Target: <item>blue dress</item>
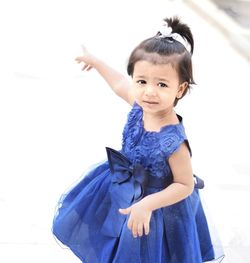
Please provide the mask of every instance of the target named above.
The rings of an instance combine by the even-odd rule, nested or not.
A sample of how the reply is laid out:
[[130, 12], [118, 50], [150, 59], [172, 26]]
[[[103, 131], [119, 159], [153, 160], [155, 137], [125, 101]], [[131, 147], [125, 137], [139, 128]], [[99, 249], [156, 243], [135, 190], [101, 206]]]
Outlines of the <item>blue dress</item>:
[[119, 152], [107, 147], [108, 160], [98, 165], [87, 173], [77, 184], [60, 199], [58, 208], [54, 218], [52, 230], [57, 239], [72, 250], [84, 263], [196, 263], [211, 261], [217, 258], [223, 258], [223, 254], [217, 254], [202, 205], [199, 196], [200, 180], [191, 195], [185, 199], [173, 205], [161, 208], [153, 211], [150, 222], [150, 233], [141, 237], [134, 238], [127, 226], [128, 215], [119, 214], [118, 209], [127, 207], [145, 196], [162, 190], [172, 183], [173, 177], [167, 160], [184, 142], [189, 147], [183, 124], [180, 117], [180, 124], [164, 126], [159, 132], [147, 132], [143, 126], [143, 113], [141, 107], [135, 103], [128, 115], [127, 123], [124, 128], [122, 148]]

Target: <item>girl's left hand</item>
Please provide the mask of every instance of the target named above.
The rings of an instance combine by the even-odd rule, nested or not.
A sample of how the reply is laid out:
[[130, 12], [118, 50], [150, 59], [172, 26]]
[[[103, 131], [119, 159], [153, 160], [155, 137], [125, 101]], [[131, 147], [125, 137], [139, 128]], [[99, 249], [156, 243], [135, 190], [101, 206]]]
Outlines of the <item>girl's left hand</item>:
[[150, 226], [150, 220], [152, 213], [152, 212], [143, 201], [142, 199], [140, 202], [136, 203], [129, 207], [124, 209], [119, 209], [120, 214], [129, 215], [128, 226], [128, 227], [132, 232], [132, 233], [135, 238], [139, 236], [141, 237], [143, 234], [147, 235], [149, 234]]

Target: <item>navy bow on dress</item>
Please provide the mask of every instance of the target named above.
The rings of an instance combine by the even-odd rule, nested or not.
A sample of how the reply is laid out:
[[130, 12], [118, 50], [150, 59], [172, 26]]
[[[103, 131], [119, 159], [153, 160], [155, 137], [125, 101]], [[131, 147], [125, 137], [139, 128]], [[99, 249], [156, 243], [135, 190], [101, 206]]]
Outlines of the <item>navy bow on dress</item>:
[[[168, 177], [163, 178], [159, 178], [155, 176], [149, 176], [149, 174], [142, 165], [138, 164], [133, 165], [125, 156], [118, 151], [111, 148], [106, 147], [108, 159], [110, 170], [112, 174], [111, 183], [109, 190], [110, 198], [110, 208], [102, 226], [101, 232], [107, 236], [115, 237], [119, 237], [124, 223], [126, 219], [126, 216], [119, 213], [119, 208], [126, 208], [130, 206], [143, 198], [146, 186], [161, 188], [165, 188], [167, 186], [172, 183], [172, 178]], [[199, 178], [195, 175], [195, 187], [200, 189], [204, 187], [204, 182]]]
[[109, 190], [111, 202], [111, 206], [107, 216], [102, 227], [102, 233], [108, 236], [117, 237], [119, 236], [123, 225], [127, 217], [119, 213], [118, 208], [125, 208], [129, 207], [133, 203], [139, 201], [143, 196], [145, 187], [147, 183], [148, 176], [148, 172], [139, 164], [132, 165], [132, 163], [123, 155], [119, 152], [113, 149], [107, 147], [106, 149], [107, 153], [110, 170], [112, 174], [111, 184]]

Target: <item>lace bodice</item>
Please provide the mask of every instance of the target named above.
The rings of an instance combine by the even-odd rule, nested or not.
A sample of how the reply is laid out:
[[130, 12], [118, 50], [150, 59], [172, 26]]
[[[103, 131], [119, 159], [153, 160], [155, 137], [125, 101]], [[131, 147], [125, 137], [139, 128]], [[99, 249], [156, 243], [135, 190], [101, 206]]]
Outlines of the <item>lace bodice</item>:
[[142, 109], [139, 105], [135, 103], [131, 111], [129, 112], [127, 122], [124, 128], [123, 132], [123, 136], [122, 151], [126, 156], [133, 164], [138, 163], [142, 165], [149, 171], [151, 176], [163, 177], [166, 176], [172, 176], [172, 174], [168, 163], [168, 159], [179, 147], [185, 140], [188, 144], [184, 128], [181, 117], [179, 115], [180, 122], [179, 124], [171, 125], [164, 126], [159, 132], [150, 132], [145, 130], [143, 124], [143, 113]]

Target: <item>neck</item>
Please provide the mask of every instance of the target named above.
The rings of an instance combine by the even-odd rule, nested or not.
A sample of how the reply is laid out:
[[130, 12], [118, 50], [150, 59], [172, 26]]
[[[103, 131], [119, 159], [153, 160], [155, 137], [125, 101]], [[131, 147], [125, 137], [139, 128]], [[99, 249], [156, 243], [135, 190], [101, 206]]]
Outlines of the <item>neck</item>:
[[179, 123], [178, 117], [177, 117], [175, 112], [172, 108], [171, 110], [162, 112], [159, 112], [155, 114], [150, 113], [146, 112], [143, 112], [143, 116], [144, 128], [147, 130], [158, 131], [162, 128], [161, 127], [168, 125], [175, 124]]

